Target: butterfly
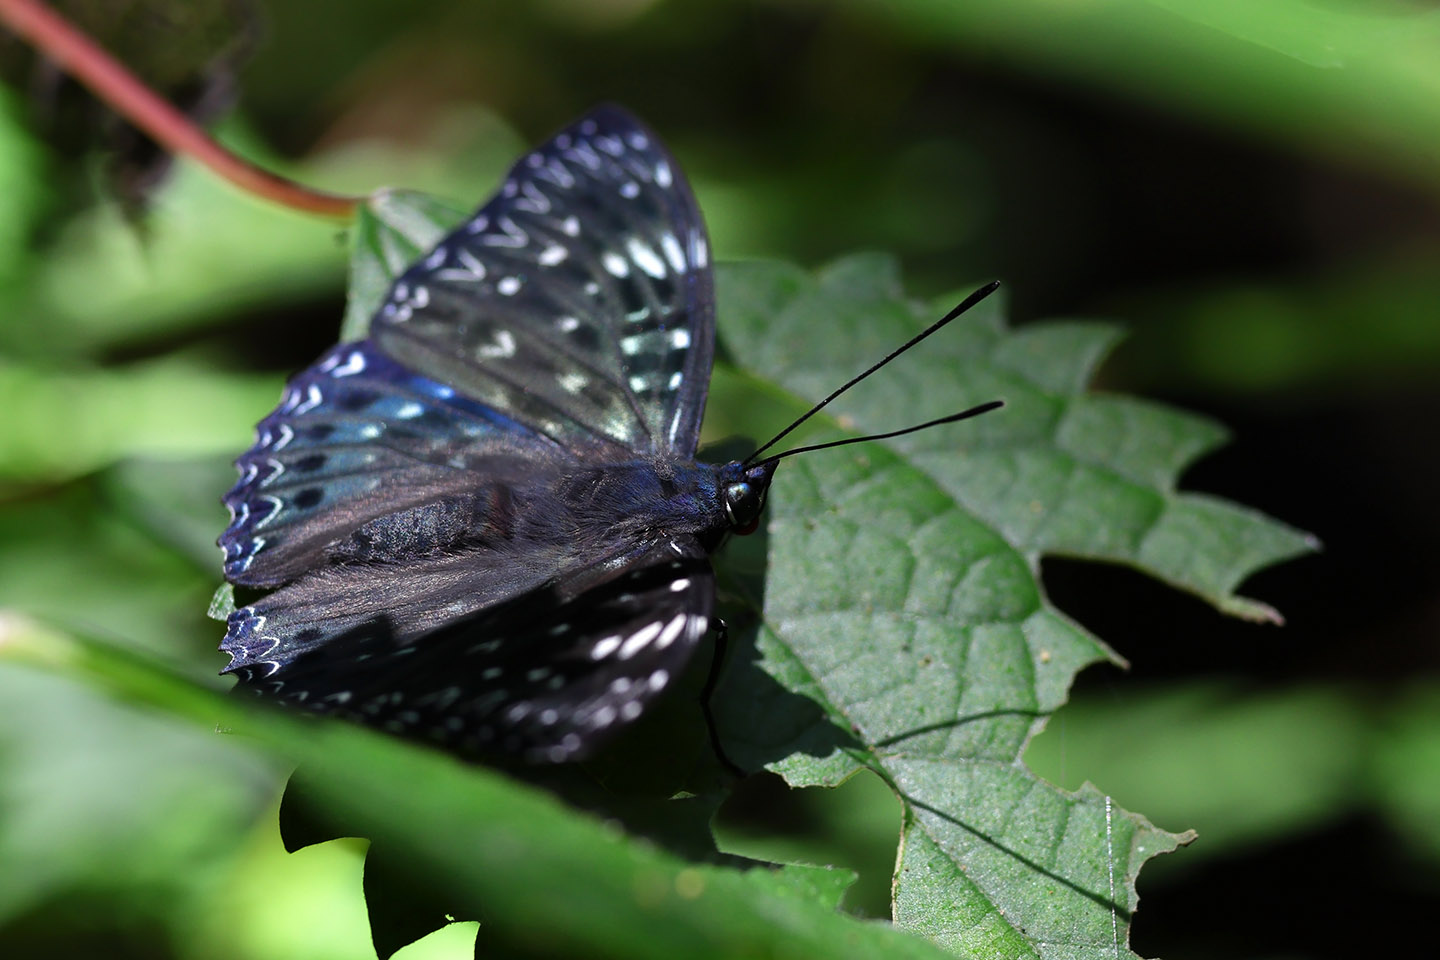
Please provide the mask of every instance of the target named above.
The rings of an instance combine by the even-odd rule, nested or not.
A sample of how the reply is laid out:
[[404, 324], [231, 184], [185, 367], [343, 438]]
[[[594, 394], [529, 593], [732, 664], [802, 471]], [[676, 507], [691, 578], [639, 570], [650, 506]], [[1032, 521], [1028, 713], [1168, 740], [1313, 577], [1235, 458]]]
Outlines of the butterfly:
[[517, 161], [495, 196], [394, 280], [363, 341], [339, 344], [289, 381], [280, 404], [258, 424], [256, 443], [235, 461], [241, 478], [223, 498], [232, 520], [219, 539], [229, 583], [267, 592], [231, 613], [222, 647], [242, 687], [316, 712], [337, 715], [467, 753], [556, 763], [583, 758], [639, 716], [674, 683], [717, 622], [711, 554], [728, 533], [754, 530], [780, 456], [713, 465], [695, 460], [714, 352], [715, 304], [709, 240], [697, 203], [676, 161], [647, 127], [619, 107], [602, 105]]

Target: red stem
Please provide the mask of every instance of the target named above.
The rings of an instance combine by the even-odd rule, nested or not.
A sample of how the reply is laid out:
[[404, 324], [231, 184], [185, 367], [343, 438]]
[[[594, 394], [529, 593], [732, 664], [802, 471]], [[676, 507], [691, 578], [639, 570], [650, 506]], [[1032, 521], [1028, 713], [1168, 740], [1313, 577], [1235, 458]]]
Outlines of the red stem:
[[71, 24], [38, 0], [0, 0], [0, 22], [54, 61], [92, 91], [99, 98], [171, 153], [192, 157], [240, 189], [294, 209], [348, 219], [361, 199], [314, 190], [255, 166], [222, 146]]

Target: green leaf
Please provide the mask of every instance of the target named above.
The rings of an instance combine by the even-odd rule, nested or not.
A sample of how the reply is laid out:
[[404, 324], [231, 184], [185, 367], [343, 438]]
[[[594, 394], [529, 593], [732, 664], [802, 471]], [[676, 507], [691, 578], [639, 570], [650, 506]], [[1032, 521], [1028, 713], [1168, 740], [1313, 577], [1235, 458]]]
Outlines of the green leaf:
[[1369, 767], [1367, 779], [1380, 809], [1390, 818], [1397, 834], [1404, 836], [1418, 852], [1440, 862], [1440, 686], [1432, 681], [1415, 683], [1408, 689], [1388, 696], [1389, 706], [1385, 720], [1365, 755]]
[[227, 621], [236, 608], [233, 585], [227, 582], [216, 588], [206, 613], [207, 617], [223, 622]]
[[[212, 728], [126, 709], [69, 677], [51, 676], [11, 664], [0, 657], [0, 753], [6, 774], [0, 781], [0, 928], [44, 903], [72, 901], [102, 891], [118, 900], [116, 907], [138, 923], [195, 900], [199, 892], [236, 853], [251, 823], [270, 802], [283, 773], [276, 765], [231, 739], [216, 738]], [[12, 645], [60, 643], [14, 612], [0, 609], [0, 654]]]
[[340, 336], [342, 342], [361, 340], [367, 335], [371, 319], [378, 310], [387, 289], [395, 277], [437, 242], [465, 216], [462, 211], [422, 193], [398, 190], [376, 191], [357, 211], [352, 237], [347, 305]]
[[31, 266], [29, 236], [49, 199], [43, 175], [47, 160], [43, 151], [25, 129], [23, 106], [8, 89], [0, 89], [0, 183], [7, 186], [0, 194], [0, 286], [7, 285]]
[[23, 664], [60, 669], [124, 700], [186, 718], [206, 731], [217, 725], [243, 732], [245, 740], [304, 768], [308, 794], [374, 841], [402, 854], [409, 874], [448, 891], [455, 909], [483, 919], [487, 940], [511, 955], [523, 949], [532, 955], [727, 958], [743, 956], [940, 958], [944, 954], [926, 941], [885, 925], [848, 918], [832, 909], [845, 876], [824, 879], [814, 871], [751, 871], [692, 865], [500, 774], [351, 725], [304, 718], [213, 693], [115, 647], [11, 624], [0, 649]]
[[192, 359], [170, 356], [162, 360], [138, 362], [121, 368], [75, 367], [64, 372], [0, 360], [0, 403], [11, 409], [25, 409], [25, 417], [9, 417], [0, 429], [0, 485], [69, 479], [131, 456], [175, 457], [229, 453], [243, 448], [252, 433], [257, 413], [273, 405], [279, 390], [271, 378], [220, 373]]
[[[765, 577], [737, 584], [756, 618], [753, 658], [795, 700], [747, 679], [745, 667], [722, 683], [716, 702], [726, 746], [741, 763], [765, 763], [796, 785], [836, 784], [864, 765], [888, 778], [908, 807], [895, 898], [896, 918], [964, 955], [1107, 956], [1126, 937], [1139, 865], [1185, 841], [1121, 810], [1092, 787], [1071, 794], [1046, 784], [1018, 763], [1025, 745], [1062, 701], [1078, 668], [1114, 655], [1048, 603], [1036, 577], [1042, 555], [1058, 554], [1125, 563], [1198, 594], [1228, 612], [1273, 619], [1269, 609], [1232, 592], [1251, 571], [1312, 548], [1311, 539], [1249, 510], [1174, 489], [1178, 472], [1224, 437], [1210, 422], [1141, 401], [1082, 392], [1116, 334], [1102, 324], [1056, 323], [1007, 332], [994, 297], [830, 408], [842, 424], [871, 433], [919, 422], [998, 397], [1008, 406], [981, 419], [889, 441], [799, 457], [782, 464], [772, 489]], [[841, 261], [813, 276], [783, 263], [741, 264], [720, 272], [720, 333], [728, 353], [797, 399], [777, 405], [762, 436], [849, 375], [919, 330], [954, 302], [919, 305], [902, 297], [894, 260], [869, 254]]]
[[[22, 613], [75, 629], [94, 629], [96, 625], [125, 634], [135, 645], [213, 677], [225, 660], [214, 648], [220, 634], [202, 615], [204, 600], [214, 588], [217, 551], [211, 548], [205, 570], [137, 527], [116, 508], [112, 492], [101, 482], [89, 480], [64, 485], [41, 495], [35, 492], [0, 512], [0, 611]], [[216, 524], [224, 516], [223, 510], [212, 507]]]

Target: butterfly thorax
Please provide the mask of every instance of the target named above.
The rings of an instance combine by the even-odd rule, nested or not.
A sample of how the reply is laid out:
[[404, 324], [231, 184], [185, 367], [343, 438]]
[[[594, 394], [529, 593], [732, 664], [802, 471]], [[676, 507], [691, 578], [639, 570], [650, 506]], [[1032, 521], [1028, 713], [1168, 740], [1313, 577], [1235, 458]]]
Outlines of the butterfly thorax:
[[653, 457], [626, 463], [609, 463], [562, 474], [550, 491], [549, 510], [530, 512], [530, 523], [552, 527], [559, 535], [571, 534], [582, 541], [643, 542], [665, 537], [683, 536], [718, 542], [728, 527], [722, 493], [721, 469], [713, 465]]

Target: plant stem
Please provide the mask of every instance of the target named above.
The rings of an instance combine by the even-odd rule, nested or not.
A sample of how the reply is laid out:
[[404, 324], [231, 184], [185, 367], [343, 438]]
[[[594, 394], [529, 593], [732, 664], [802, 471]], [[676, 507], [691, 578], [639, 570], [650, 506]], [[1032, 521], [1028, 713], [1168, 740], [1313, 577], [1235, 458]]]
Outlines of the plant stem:
[[0, 0], [0, 22], [63, 68], [127, 120], [172, 153], [193, 158], [241, 190], [297, 210], [341, 218], [350, 218], [361, 199], [314, 190], [260, 168], [233, 153], [198, 128], [186, 115], [167, 102], [68, 21], [38, 0]]

